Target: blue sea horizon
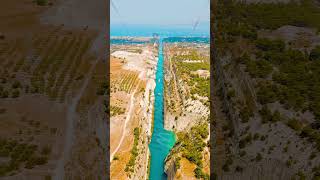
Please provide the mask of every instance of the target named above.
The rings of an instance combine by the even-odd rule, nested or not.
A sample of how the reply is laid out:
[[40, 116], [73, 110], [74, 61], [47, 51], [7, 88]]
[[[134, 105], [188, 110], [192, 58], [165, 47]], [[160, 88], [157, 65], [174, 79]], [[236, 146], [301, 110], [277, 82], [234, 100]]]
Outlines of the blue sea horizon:
[[144, 25], [122, 24], [111, 24], [110, 27], [110, 36], [113, 37], [152, 37], [154, 33], [156, 33], [162, 37], [209, 37], [210, 35], [210, 25], [206, 24], [200, 24], [195, 27], [192, 26], [194, 25]]

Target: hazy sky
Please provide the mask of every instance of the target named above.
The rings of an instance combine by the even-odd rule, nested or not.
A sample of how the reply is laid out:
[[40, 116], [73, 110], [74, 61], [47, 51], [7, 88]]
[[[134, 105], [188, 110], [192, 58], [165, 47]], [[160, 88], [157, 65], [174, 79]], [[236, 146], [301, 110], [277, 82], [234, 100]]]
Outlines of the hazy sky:
[[210, 0], [111, 0], [111, 18], [110, 17], [111, 24], [133, 24], [156, 25], [186, 25], [193, 24], [198, 21], [203, 22], [201, 23], [209, 24], [210, 10], [210, 5], [209, 7]]

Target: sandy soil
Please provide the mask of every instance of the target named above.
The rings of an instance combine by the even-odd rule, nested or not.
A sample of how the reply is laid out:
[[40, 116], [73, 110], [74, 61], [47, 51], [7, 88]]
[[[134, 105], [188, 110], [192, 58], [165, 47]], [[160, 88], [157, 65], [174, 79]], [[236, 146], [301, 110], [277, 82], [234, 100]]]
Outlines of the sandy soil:
[[[22, 63], [22, 70], [14, 72], [16, 79], [22, 82], [23, 88], [30, 80], [33, 70], [42, 60], [38, 55], [42, 57], [49, 52], [54, 50], [58, 47], [50, 47], [54, 40], [65, 36], [70, 37], [78, 35], [84, 38], [91, 36], [96, 37], [88, 48], [92, 50], [91, 57], [87, 56], [82, 57], [86, 62], [79, 63], [75, 73], [78, 80], [74, 81], [68, 76], [63, 84], [70, 84], [70, 89], [66, 93], [66, 100], [61, 102], [55, 102], [43, 94], [20, 93], [20, 97], [15, 99], [9, 98], [0, 102], [7, 112], [0, 116], [10, 118], [3, 122], [6, 128], [1, 130], [3, 137], [23, 138], [24, 132], [13, 135], [18, 128], [26, 127], [25, 123], [18, 120], [25, 116], [30, 121], [39, 123], [43, 130], [26, 129], [28, 136], [24, 137], [31, 138], [41, 147], [46, 144], [51, 145], [52, 151], [47, 164], [29, 170], [21, 169], [15, 175], [7, 178], [13, 179], [25, 176], [30, 179], [40, 179], [49, 178], [54, 175], [53, 169], [59, 169], [59, 180], [63, 177], [71, 177], [76, 178], [75, 174], [81, 170], [83, 177], [93, 179], [106, 177], [106, 152], [102, 152], [107, 146], [106, 118], [102, 109], [102, 97], [97, 97], [95, 89], [88, 90], [88, 86], [94, 87], [100, 82], [92, 82], [91, 77], [96, 75], [98, 69], [94, 68], [95, 62], [106, 71], [106, 64], [100, 64], [104, 58], [105, 50], [104, 33], [106, 21], [106, 9], [105, 1], [98, 0], [94, 3], [86, 1], [60, 1], [52, 0], [52, 6], [38, 6], [31, 0], [12, 0], [2, 2], [0, 9], [0, 22], [1, 32], [12, 50], [11, 54], [6, 51], [2, 51], [1, 58], [6, 58], [6, 65], [2, 67], [16, 65], [23, 56], [31, 68]], [[78, 105], [83, 103], [83, 98], [89, 91], [93, 94], [85, 102], [93, 102], [86, 106], [86, 111], [78, 112]], [[86, 119], [86, 129], [80, 129], [81, 119]], [[58, 72], [60, 73], [71, 58], [63, 62]], [[84, 150], [83, 143], [92, 144], [90, 150]], [[82, 168], [79, 166], [86, 166], [92, 163], [95, 168]], [[39, 43], [39, 48], [33, 50], [33, 42]], [[0, 42], [6, 49], [6, 43]], [[9, 84], [15, 78], [9, 78]], [[88, 16], [83, 11], [92, 13]], [[1, 67], [1, 77], [4, 71]], [[72, 48], [66, 53], [69, 55]], [[83, 13], [85, 17], [79, 18]], [[99, 6], [93, 6], [99, 2]], [[11, 68], [7, 68], [11, 74]], [[81, 156], [80, 160], [75, 156]], [[97, 158], [101, 160], [97, 164]], [[78, 59], [83, 59], [79, 55]]]
[[[131, 46], [123, 46], [111, 47], [117, 50], [112, 53], [111, 60], [111, 87], [115, 87], [111, 91], [111, 106], [125, 107], [125, 114], [112, 116], [110, 124], [111, 129], [110, 136], [112, 140], [110, 145], [111, 153], [111, 179], [146, 179], [149, 153], [148, 145], [151, 135], [152, 112], [154, 97], [153, 93], [155, 86], [154, 80], [155, 76], [156, 59], [152, 51], [152, 46]], [[139, 139], [138, 148], [139, 154], [136, 159], [134, 169], [135, 169], [134, 173], [129, 173], [124, 171], [131, 156], [131, 150], [133, 146], [133, 129], [140, 126], [141, 132]], [[125, 88], [121, 87], [128, 87], [128, 82], [126, 79], [130, 79], [134, 77], [134, 74], [138, 74], [137, 79], [129, 89]], [[142, 49], [141, 53], [134, 53], [137, 49]], [[126, 51], [131, 48], [133, 52]]]
[[[0, 124], [1, 130], [0, 136], [3, 138], [17, 139], [25, 143], [37, 145], [39, 147], [50, 146], [52, 151], [50, 155], [48, 163], [46, 165], [29, 170], [27, 169], [23, 169], [16, 175], [7, 178], [10, 179], [17, 179], [25, 177], [41, 179], [41, 176], [51, 175], [51, 169], [57, 161], [54, 159], [59, 158], [63, 143], [59, 141], [59, 137], [64, 137], [65, 132], [64, 119], [66, 114], [65, 107], [61, 106], [49, 101], [44, 97], [40, 97], [25, 96], [17, 100], [8, 100], [0, 101], [0, 107], [4, 107], [7, 109], [7, 113], [3, 115], [0, 115]], [[34, 103], [41, 103], [41, 107], [34, 106]], [[57, 130], [55, 133], [52, 133], [53, 128]], [[39, 125], [35, 126], [35, 122], [39, 122]]]
[[41, 19], [42, 24], [48, 24], [59, 25], [63, 24], [66, 28], [75, 29], [80, 29], [87, 28], [90, 30], [98, 31], [98, 35], [94, 43], [91, 48], [92, 51], [99, 54], [99, 56], [104, 56], [105, 52], [104, 48], [106, 47], [105, 37], [105, 33], [107, 28], [107, 15], [108, 9], [107, 11], [108, 4], [107, 6], [107, 1], [99, 0], [93, 0], [89, 1], [85, 0], [58, 0], [57, 5], [42, 14]]
[[189, 180], [195, 180], [198, 178], [195, 178], [194, 173], [195, 172], [193, 172], [196, 167], [197, 166], [189, 162], [186, 158], [182, 158], [180, 161], [180, 165], [181, 165], [180, 169], [178, 170], [176, 174], [175, 179], [180, 180], [188, 179]]

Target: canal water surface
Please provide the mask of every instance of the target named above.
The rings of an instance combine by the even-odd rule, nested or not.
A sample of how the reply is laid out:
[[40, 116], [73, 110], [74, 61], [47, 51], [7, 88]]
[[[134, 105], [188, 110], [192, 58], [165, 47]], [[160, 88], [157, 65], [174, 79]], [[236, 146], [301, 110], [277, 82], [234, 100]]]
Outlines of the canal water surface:
[[155, 93], [154, 114], [154, 127], [150, 145], [149, 147], [151, 154], [150, 171], [150, 175], [149, 180], [163, 180], [167, 179], [166, 175], [164, 172], [164, 161], [166, 157], [175, 143], [175, 134], [172, 132], [164, 129], [164, 89], [164, 70], [163, 66], [164, 62], [163, 53], [163, 43], [160, 37], [159, 44], [159, 51], [157, 68], [156, 77], [156, 85], [154, 95]]

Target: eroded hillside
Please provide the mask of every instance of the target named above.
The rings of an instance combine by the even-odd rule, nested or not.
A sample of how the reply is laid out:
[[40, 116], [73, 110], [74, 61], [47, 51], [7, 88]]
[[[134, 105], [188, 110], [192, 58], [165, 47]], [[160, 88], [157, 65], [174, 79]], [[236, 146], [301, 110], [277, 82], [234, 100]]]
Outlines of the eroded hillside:
[[157, 61], [157, 47], [150, 43], [144, 44], [112, 44], [111, 49], [111, 102], [110, 111], [111, 115], [110, 124], [111, 131], [110, 132], [110, 152], [111, 170], [110, 175], [111, 179], [143, 179], [148, 178], [148, 169], [150, 157], [149, 146], [151, 135], [153, 118], [154, 100], [155, 76]]
[[196, 45], [191, 43], [166, 43], [164, 48], [165, 60], [165, 110], [164, 125], [166, 129], [175, 131], [177, 140], [175, 145], [166, 159], [166, 165], [165, 170], [169, 179], [196, 179], [198, 178], [209, 179], [210, 169], [210, 147], [209, 142], [210, 138], [209, 131], [210, 127], [209, 122], [209, 85], [210, 81], [209, 62], [209, 45], [204, 43], [200, 43]]
[[[217, 124], [223, 131], [224, 151], [219, 151], [215, 148], [217, 166], [215, 172], [219, 179], [230, 178], [238, 179], [257, 178], [267, 179], [318, 178], [319, 162], [319, 99], [320, 86], [319, 81], [319, 39], [318, 30], [320, 23], [316, 20], [320, 10], [316, 1], [309, 1], [278, 3], [242, 3], [230, 1], [218, 2], [216, 21], [217, 25], [217, 32], [215, 41], [217, 55], [215, 59], [215, 81], [218, 86], [215, 90], [215, 95], [216, 119]], [[220, 147], [217, 143], [216, 148]]]

